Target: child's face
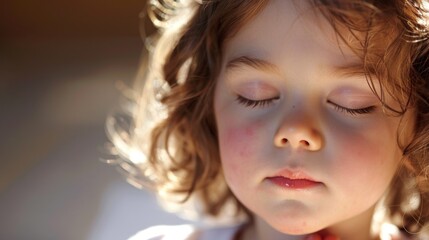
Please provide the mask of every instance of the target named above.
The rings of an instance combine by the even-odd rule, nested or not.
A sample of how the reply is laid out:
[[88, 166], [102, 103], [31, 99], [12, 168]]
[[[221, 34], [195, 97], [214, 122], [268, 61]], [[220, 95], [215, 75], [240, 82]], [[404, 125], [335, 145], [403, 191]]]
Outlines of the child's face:
[[215, 109], [221, 157], [225, 177], [229, 186], [238, 199], [256, 215], [281, 232], [295, 234], [304, 234], [330, 227], [340, 232], [349, 227], [358, 231], [360, 226], [368, 227], [374, 205], [385, 192], [399, 165], [401, 154], [396, 137], [399, 118], [384, 115], [379, 100], [371, 91], [364, 76], [357, 74], [348, 74], [339, 68], [359, 64], [359, 60], [343, 43], [340, 50], [333, 29], [320, 17], [316, 17], [312, 11], [299, 10], [291, 1], [274, 0], [255, 19], [246, 25], [226, 44], [223, 67], [218, 80], [215, 96]]

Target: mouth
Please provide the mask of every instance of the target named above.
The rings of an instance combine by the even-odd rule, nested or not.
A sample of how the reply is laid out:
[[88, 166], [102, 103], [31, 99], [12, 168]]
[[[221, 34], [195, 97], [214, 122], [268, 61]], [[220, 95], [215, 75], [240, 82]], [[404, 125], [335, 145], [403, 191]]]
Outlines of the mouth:
[[273, 176], [267, 178], [269, 181], [278, 186], [287, 189], [307, 189], [316, 187], [322, 185], [323, 183], [316, 180], [312, 178], [312, 177], [301, 171], [284, 170]]

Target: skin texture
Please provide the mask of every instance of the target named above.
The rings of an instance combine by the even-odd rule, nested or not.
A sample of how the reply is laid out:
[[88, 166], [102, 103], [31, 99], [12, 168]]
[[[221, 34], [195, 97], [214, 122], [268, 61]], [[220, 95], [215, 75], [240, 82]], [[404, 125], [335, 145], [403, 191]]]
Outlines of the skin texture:
[[[359, 64], [359, 59], [343, 44], [336, 41], [334, 30], [301, 1], [295, 4], [288, 0], [273, 0], [257, 17], [242, 28], [226, 45], [222, 70], [215, 91], [215, 112], [223, 170], [227, 183], [235, 195], [255, 215], [255, 224], [245, 232], [244, 239], [304, 239], [311, 233], [322, 231], [344, 239], [370, 239], [370, 225], [375, 206], [386, 191], [400, 163], [402, 153], [397, 144], [396, 134], [400, 119], [385, 115], [377, 98], [370, 89], [364, 76], [340, 71], [340, 67]], [[280, 187], [268, 178], [286, 173], [298, 178], [311, 178], [313, 183], [309, 187], [295, 188]], [[351, 112], [343, 108], [360, 110]]]

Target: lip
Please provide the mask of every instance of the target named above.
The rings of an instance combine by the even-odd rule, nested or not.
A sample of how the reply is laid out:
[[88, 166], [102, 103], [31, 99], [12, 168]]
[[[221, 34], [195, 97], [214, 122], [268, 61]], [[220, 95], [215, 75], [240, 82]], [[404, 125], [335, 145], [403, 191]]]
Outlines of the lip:
[[316, 187], [321, 185], [323, 183], [316, 180], [304, 172], [299, 170], [294, 171], [292, 170], [285, 169], [278, 173], [273, 176], [267, 178], [269, 181], [278, 186], [287, 189], [308, 189]]

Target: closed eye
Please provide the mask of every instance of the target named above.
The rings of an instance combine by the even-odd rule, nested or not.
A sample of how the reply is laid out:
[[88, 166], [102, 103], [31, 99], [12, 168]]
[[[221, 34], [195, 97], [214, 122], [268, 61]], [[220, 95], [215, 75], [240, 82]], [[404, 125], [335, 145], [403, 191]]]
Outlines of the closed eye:
[[242, 96], [238, 95], [236, 99], [238, 103], [243, 105], [247, 107], [255, 108], [256, 107], [267, 107], [267, 106], [272, 104], [274, 101], [279, 99], [281, 97], [275, 97], [267, 99], [257, 100], [248, 99]]
[[328, 100], [328, 103], [332, 105], [338, 112], [345, 113], [351, 115], [368, 114], [373, 112], [376, 108], [375, 106], [370, 106], [363, 108], [359, 108], [355, 109], [344, 107]]

